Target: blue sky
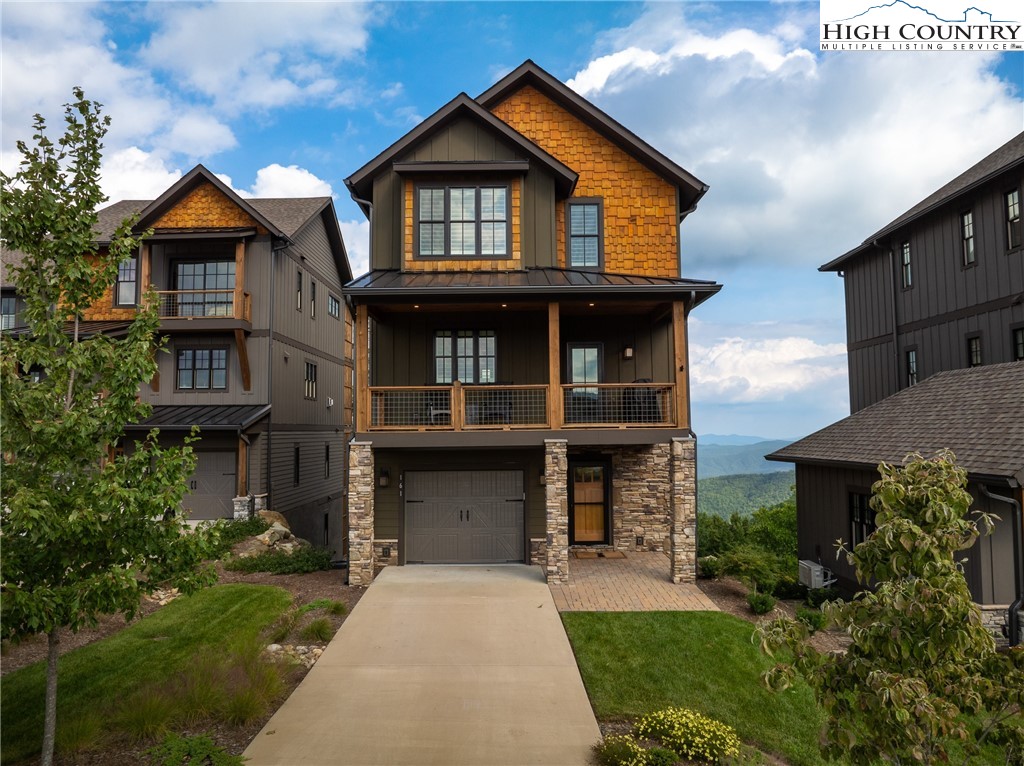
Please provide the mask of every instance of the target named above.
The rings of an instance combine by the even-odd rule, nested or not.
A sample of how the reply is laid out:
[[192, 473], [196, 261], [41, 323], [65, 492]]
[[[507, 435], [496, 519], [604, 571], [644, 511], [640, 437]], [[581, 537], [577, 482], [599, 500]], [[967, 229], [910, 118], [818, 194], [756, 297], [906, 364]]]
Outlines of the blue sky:
[[104, 187], [112, 200], [153, 198], [200, 161], [245, 196], [333, 195], [355, 270], [365, 269], [368, 230], [342, 180], [461, 91], [474, 96], [529, 57], [710, 185], [711, 190], [682, 228], [684, 276], [717, 279], [726, 288], [691, 316], [691, 365], [694, 423], [698, 433], [742, 433], [776, 437], [802, 436], [848, 414], [842, 281], [816, 267], [844, 252], [1024, 128], [1024, 53], [817, 52], [818, 2], [637, 3], [595, 2], [183, 3], [2, 2], [2, 13], [0, 164], [11, 173], [16, 139], [28, 137], [32, 113], [41, 112], [59, 127], [60, 107], [76, 84], [104, 105], [114, 124], [105, 144]]

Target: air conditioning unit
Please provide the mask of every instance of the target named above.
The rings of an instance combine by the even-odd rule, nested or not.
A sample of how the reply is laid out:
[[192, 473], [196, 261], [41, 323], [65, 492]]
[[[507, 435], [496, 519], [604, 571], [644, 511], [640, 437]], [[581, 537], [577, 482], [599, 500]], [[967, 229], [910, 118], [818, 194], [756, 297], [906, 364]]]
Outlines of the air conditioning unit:
[[835, 579], [831, 571], [819, 564], [809, 560], [799, 560], [799, 582], [810, 589], [820, 589], [828, 587], [835, 583]]

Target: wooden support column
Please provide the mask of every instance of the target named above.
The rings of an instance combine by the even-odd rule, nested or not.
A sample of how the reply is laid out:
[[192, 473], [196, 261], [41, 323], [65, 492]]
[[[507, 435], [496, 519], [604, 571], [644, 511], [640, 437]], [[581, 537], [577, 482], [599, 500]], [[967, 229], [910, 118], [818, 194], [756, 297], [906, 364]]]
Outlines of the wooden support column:
[[243, 388], [246, 392], [251, 390], [251, 372], [247, 350], [247, 340], [245, 332], [237, 328], [234, 332], [236, 346], [241, 373]]
[[238, 441], [237, 460], [237, 488], [236, 497], [242, 497], [248, 494], [248, 445], [245, 440], [239, 437]]
[[147, 243], [143, 243], [141, 247], [140, 266], [140, 295], [144, 296], [151, 286], [151, 246]]
[[674, 398], [675, 419], [677, 427], [686, 429], [690, 428], [689, 415], [688, 366], [688, 357], [686, 331], [686, 320], [685, 305], [683, 301], [674, 301], [672, 305], [673, 351]]
[[561, 383], [560, 362], [561, 357], [560, 346], [560, 321], [559, 304], [551, 301], [548, 305], [548, 347], [549, 369], [548, 426], [552, 430], [560, 429], [563, 422], [562, 410], [563, 402]]
[[[244, 240], [238, 240], [235, 246], [235, 282], [233, 302], [233, 314], [235, 319], [245, 319], [245, 308], [244, 304], [245, 284], [245, 244]], [[245, 390], [249, 390], [247, 385]]]
[[464, 394], [461, 381], [455, 379], [451, 391], [451, 399], [449, 403], [451, 426], [457, 431], [462, 431], [465, 423], [465, 415]]
[[356, 307], [356, 327], [355, 348], [356, 366], [356, 416], [355, 431], [368, 429], [370, 422], [371, 403], [369, 399], [368, 340], [368, 306], [361, 304]]

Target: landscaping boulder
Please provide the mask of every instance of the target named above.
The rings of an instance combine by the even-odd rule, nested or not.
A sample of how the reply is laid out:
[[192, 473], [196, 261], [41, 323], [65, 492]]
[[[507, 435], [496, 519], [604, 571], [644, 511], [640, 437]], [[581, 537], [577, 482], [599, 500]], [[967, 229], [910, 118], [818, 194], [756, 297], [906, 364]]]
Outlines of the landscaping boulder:
[[278, 512], [267, 510], [260, 510], [258, 515], [271, 525], [279, 525], [290, 531], [290, 525], [284, 515]]

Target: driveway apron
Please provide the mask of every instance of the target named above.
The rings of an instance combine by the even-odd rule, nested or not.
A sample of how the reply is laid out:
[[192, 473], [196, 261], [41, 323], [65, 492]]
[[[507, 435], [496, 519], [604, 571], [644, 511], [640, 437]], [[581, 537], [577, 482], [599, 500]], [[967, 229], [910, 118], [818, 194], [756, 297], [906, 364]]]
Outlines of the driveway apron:
[[249, 766], [383, 765], [512, 766], [531, 764], [584, 766], [600, 733], [569, 644], [549, 591], [538, 566], [408, 566], [385, 568], [369, 588], [311, 671], [245, 751]]

